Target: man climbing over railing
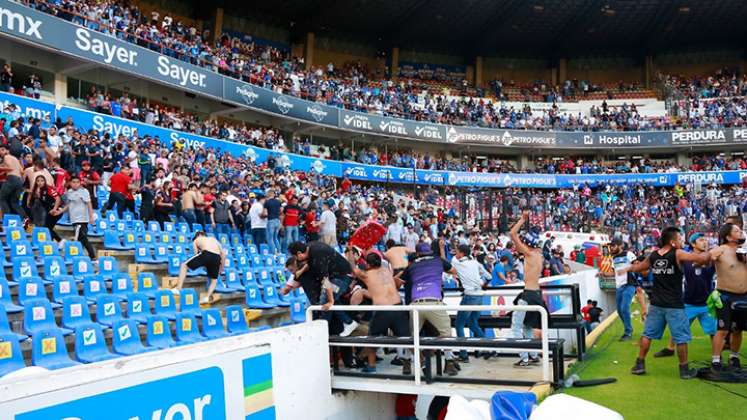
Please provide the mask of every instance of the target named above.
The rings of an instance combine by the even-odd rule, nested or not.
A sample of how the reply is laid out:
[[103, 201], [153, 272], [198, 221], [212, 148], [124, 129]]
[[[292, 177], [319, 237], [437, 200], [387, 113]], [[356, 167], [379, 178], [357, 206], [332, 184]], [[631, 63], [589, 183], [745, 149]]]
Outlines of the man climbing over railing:
[[[540, 247], [540, 238], [538, 233], [535, 229], [531, 228], [521, 237], [519, 233], [521, 228], [529, 219], [530, 211], [524, 209], [520, 218], [510, 230], [510, 236], [518, 252], [524, 256], [524, 290], [519, 294], [514, 302], [515, 305], [534, 305], [545, 306], [539, 284], [540, 274], [543, 263], [543, 256]], [[514, 311], [512, 317], [512, 332], [515, 338], [534, 338], [534, 330], [541, 329], [539, 313], [534, 312]], [[533, 364], [540, 364], [540, 359], [536, 353], [521, 352], [519, 361], [514, 364], [515, 367], [528, 367]]]

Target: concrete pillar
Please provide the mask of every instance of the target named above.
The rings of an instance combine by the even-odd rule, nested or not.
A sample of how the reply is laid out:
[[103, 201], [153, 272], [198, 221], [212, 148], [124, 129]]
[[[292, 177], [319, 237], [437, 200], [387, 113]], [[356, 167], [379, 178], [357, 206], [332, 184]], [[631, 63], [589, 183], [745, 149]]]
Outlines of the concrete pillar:
[[54, 93], [55, 103], [60, 104], [64, 104], [67, 99], [67, 77], [64, 73], [56, 72], [54, 79]]
[[553, 86], [557, 86], [559, 85], [558, 76], [558, 69], [557, 67], [553, 67], [551, 70], [551, 81]]
[[216, 8], [215, 13], [213, 24], [213, 43], [217, 42], [222, 34], [224, 13], [224, 8]]
[[475, 78], [474, 82], [475, 86], [480, 87], [483, 85], [483, 57], [481, 56], [477, 56], [475, 60], [475, 65], [474, 70]]
[[395, 80], [398, 78], [399, 68], [399, 47], [393, 47], [391, 54], [391, 61], [390, 74], [391, 78]]
[[685, 152], [678, 152], [676, 156], [676, 162], [679, 166], [687, 168], [691, 165], [692, 161], [691, 160]]
[[468, 82], [476, 86], [475, 73], [475, 67], [471, 65], [468, 65], [465, 70], [465, 77]]
[[305, 54], [305, 58], [304, 56], [306, 70], [310, 70], [313, 65], [314, 59], [315, 39], [315, 35], [313, 32], [309, 32], [306, 37]]
[[651, 87], [651, 83], [655, 76], [655, 72], [653, 64], [653, 56], [647, 55], [644, 60], [644, 85], [647, 89]]
[[560, 58], [558, 62], [558, 84], [562, 84], [563, 83], [567, 80], [567, 59], [565, 58]]
[[522, 154], [518, 156], [517, 165], [517, 169], [522, 170], [530, 169], [530, 167], [531, 163], [528, 155], [526, 154]]

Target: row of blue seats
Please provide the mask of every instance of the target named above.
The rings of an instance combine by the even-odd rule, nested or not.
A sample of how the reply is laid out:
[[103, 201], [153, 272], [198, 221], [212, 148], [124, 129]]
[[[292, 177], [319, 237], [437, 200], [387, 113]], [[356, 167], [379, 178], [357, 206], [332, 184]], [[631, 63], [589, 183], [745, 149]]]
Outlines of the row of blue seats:
[[[54, 309], [61, 306], [63, 299], [69, 296], [78, 296], [78, 286], [81, 281], [73, 276], [61, 276], [53, 279], [52, 286], [52, 301], [47, 296], [45, 285], [40, 277], [21, 278], [19, 282], [17, 295], [18, 305], [11, 300], [10, 281], [0, 277], [0, 305], [9, 313], [21, 312], [28, 303], [35, 300], [47, 300]], [[106, 279], [100, 275], [91, 275], [82, 277], [83, 297], [90, 302], [95, 302], [99, 295], [109, 294], [118, 299], [123, 300], [134, 291], [134, 285], [129, 275], [125, 273], [116, 273], [111, 279], [111, 293], [108, 292]], [[159, 290], [154, 273], [142, 272], [138, 274], [138, 293], [153, 299]]]
[[[269, 327], [250, 329], [247, 325], [240, 305], [226, 307], [226, 328], [224, 329], [220, 309], [205, 309], [195, 313], [177, 313], [173, 319], [174, 323], [175, 337], [171, 333], [171, 327], [167, 318], [161, 315], [149, 315], [145, 317], [146, 331], [145, 344], [141, 340], [137, 321], [133, 319], [120, 319], [112, 323], [112, 347], [110, 352], [105, 340], [103, 326], [93, 323], [82, 323], [75, 328], [75, 360], [70, 359], [62, 330], [53, 328], [38, 330], [32, 335], [32, 364], [48, 369], [59, 369], [73, 366], [83, 363], [91, 363], [178, 346], [268, 329]], [[26, 367], [18, 338], [14, 335], [0, 332], [0, 377], [19, 369]], [[198, 328], [197, 316], [202, 317], [202, 329]]]
[[[63, 278], [70, 276], [75, 277], [79, 281], [88, 276], [94, 276], [98, 275], [105, 279], [109, 280], [118, 274], [120, 274], [117, 261], [114, 257], [101, 257], [96, 264], [87, 256], [81, 256], [70, 258], [71, 271], [68, 271], [67, 263], [61, 256], [44, 256], [40, 262], [29, 256], [18, 256], [13, 258], [11, 266], [12, 270], [13, 280], [9, 280], [9, 285], [15, 285], [18, 280], [33, 278], [38, 278], [47, 284], [52, 284], [56, 279]], [[43, 268], [43, 276], [41, 276], [37, 267], [40, 264]], [[1, 277], [5, 278], [3, 270]]]

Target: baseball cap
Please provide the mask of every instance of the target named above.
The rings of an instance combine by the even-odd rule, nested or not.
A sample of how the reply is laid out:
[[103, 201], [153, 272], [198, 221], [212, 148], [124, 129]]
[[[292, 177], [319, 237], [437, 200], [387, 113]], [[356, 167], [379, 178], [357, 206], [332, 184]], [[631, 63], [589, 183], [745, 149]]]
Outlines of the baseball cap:
[[703, 234], [699, 232], [696, 232], [691, 235], [690, 235], [688, 243], [692, 244], [693, 243], [697, 241], [700, 238], [704, 236]]
[[431, 254], [432, 252], [430, 244], [423, 242], [420, 243], [416, 245], [416, 253], [424, 255]]
[[81, 166], [88, 165], [90, 165], [90, 162], [87, 160], [85, 160], [81, 162]]

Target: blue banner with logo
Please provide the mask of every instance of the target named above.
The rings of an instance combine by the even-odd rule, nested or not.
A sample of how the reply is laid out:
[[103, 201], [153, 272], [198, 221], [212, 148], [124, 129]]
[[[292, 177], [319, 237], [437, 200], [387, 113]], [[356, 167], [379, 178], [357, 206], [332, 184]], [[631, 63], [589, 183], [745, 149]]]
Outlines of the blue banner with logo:
[[0, 92], [0, 112], [4, 112], [9, 105], [14, 104], [17, 108], [13, 116], [23, 116], [29, 118], [37, 118], [44, 121], [54, 122], [55, 116], [55, 108], [54, 104], [40, 101], [17, 95]]
[[222, 420], [226, 419], [226, 409], [223, 372], [218, 366], [192, 372], [71, 401], [15, 415], [16, 420], [85, 419], [99, 419], [103, 418], [115, 420], [140, 419], [209, 419]]

